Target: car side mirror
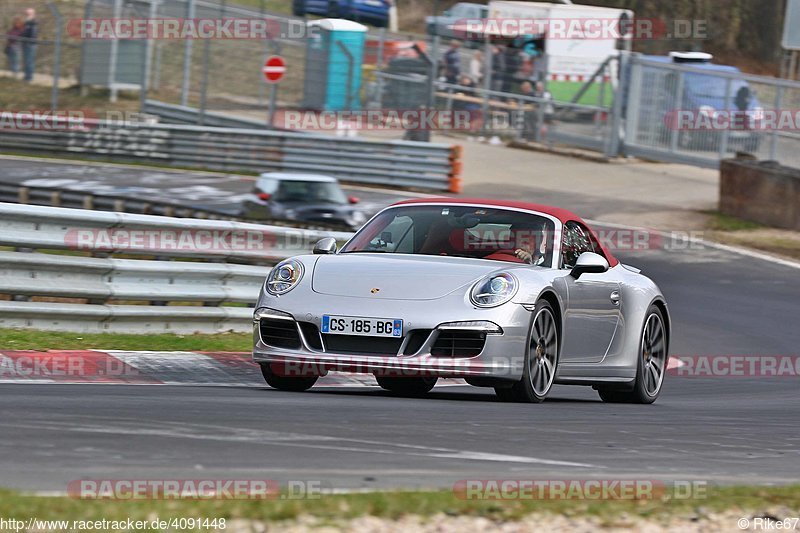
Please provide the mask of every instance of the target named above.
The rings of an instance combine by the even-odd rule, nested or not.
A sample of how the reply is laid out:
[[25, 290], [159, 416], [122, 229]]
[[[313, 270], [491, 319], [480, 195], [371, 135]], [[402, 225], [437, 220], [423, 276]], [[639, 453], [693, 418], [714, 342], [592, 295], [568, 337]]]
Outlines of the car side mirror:
[[262, 192], [257, 195], [259, 199], [266, 201], [270, 200], [271, 196], [269, 193], [266, 193]]
[[318, 241], [315, 245], [313, 249], [313, 254], [332, 254], [336, 252], [337, 248], [336, 239], [332, 237], [327, 237]]
[[348, 202], [351, 204], [356, 204], [360, 202], [360, 198], [353, 196], [349, 196], [348, 198]]
[[581, 275], [589, 273], [597, 274], [606, 272], [609, 268], [609, 265], [606, 259], [600, 255], [592, 252], [583, 252], [578, 258], [575, 265], [569, 274], [577, 280]]

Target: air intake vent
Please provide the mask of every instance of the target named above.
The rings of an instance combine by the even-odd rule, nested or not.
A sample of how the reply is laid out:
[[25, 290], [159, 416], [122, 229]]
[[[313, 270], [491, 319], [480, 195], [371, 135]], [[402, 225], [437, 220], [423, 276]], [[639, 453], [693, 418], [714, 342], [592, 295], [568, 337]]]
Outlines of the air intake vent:
[[316, 325], [308, 322], [298, 322], [305, 340], [309, 347], [315, 350], [323, 350], [319, 329]]
[[260, 333], [262, 341], [266, 344], [275, 347], [296, 349], [301, 347], [300, 337], [294, 320], [288, 320], [268, 318], [262, 318], [260, 321]]
[[335, 353], [364, 355], [387, 356], [397, 356], [402, 340], [399, 338], [386, 338], [363, 336], [337, 335], [323, 334], [326, 351]]
[[404, 355], [412, 355], [418, 352], [429, 336], [432, 330], [428, 329], [411, 330], [407, 335], [408, 341], [403, 352]]
[[457, 357], [471, 357], [479, 355], [485, 346], [486, 333], [481, 331], [463, 330], [444, 330], [439, 332], [431, 351], [432, 356], [459, 358]]

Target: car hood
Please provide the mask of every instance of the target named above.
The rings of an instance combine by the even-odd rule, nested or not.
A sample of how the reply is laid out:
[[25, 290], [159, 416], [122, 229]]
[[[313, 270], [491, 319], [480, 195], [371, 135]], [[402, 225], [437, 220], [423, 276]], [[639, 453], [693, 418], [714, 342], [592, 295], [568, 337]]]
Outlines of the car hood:
[[440, 298], [460, 289], [466, 290], [471, 284], [490, 272], [504, 270], [503, 263], [454, 257], [369, 253], [354, 253], [321, 256], [314, 267], [312, 282], [312, 290], [317, 293], [338, 296], [353, 296], [373, 299], [430, 300]]

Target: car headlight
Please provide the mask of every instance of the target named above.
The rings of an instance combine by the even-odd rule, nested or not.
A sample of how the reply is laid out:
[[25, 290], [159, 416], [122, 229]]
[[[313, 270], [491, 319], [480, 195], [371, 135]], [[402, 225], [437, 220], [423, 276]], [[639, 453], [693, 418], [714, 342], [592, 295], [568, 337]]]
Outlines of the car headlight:
[[304, 268], [301, 262], [291, 259], [280, 263], [273, 268], [267, 278], [265, 285], [266, 290], [271, 294], [276, 295], [284, 294], [294, 288], [303, 276]]
[[285, 218], [289, 219], [293, 219], [296, 218], [296, 211], [293, 209], [286, 209], [283, 214]]
[[494, 307], [505, 303], [511, 299], [517, 291], [518, 285], [517, 279], [509, 273], [500, 273], [498, 274], [493, 274], [482, 279], [473, 286], [470, 293], [470, 298], [473, 304], [479, 307]]

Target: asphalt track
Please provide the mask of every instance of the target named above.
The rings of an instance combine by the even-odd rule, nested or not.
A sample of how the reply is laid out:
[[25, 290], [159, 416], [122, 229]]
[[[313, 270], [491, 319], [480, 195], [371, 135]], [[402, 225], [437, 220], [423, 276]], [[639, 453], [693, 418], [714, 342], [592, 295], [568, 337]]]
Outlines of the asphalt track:
[[[400, 398], [371, 387], [321, 387], [306, 393], [285, 393], [261, 387], [2, 384], [0, 390], [3, 419], [0, 437], [0, 486], [63, 492], [71, 479], [134, 479], [263, 478], [279, 480], [318, 480], [327, 488], [448, 487], [463, 479], [553, 479], [622, 478], [706, 481], [716, 483], [786, 483], [800, 480], [800, 376], [768, 378], [693, 378], [668, 376], [661, 398], [652, 406], [603, 404], [590, 388], [556, 386], [549, 400], [540, 405], [500, 404], [488, 390], [466, 387], [438, 387], [425, 399]], [[685, 355], [800, 355], [799, 269], [710, 247], [617, 254], [623, 261], [636, 265], [659, 283], [669, 302], [674, 325], [671, 353]]]
[[[177, 202], [200, 209], [205, 209], [233, 215], [238, 213], [242, 201], [252, 189], [255, 177], [215, 172], [172, 170], [130, 165], [119, 165], [96, 162], [88, 164], [82, 161], [52, 160], [12, 156], [1, 156], [0, 161], [0, 183], [57, 188], [88, 193], [124, 196], [141, 199], [157, 198]], [[360, 207], [370, 216], [386, 205], [408, 197], [407, 193], [357, 186], [344, 186], [345, 193], [361, 199]]]

